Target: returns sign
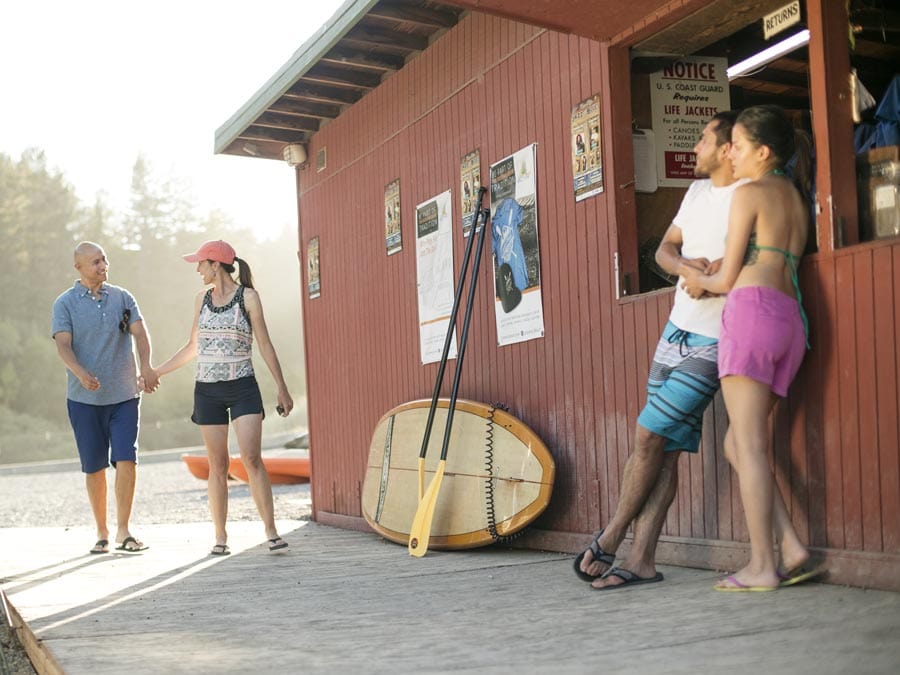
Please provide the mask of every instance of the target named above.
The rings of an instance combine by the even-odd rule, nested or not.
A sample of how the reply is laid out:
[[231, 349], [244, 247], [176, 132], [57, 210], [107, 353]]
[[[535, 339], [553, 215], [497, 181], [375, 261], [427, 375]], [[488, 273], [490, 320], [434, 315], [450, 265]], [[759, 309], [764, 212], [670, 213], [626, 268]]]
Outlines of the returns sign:
[[801, 16], [800, 4], [799, 0], [795, 0], [789, 4], [764, 17], [763, 21], [764, 33], [764, 39], [768, 39], [772, 36], [791, 26], [800, 22]]

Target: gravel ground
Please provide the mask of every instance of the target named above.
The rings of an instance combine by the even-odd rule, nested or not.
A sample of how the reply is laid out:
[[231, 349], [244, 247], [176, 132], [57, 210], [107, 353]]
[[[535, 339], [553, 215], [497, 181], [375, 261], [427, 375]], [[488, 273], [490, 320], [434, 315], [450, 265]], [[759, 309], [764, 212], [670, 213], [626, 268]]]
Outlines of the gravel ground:
[[[94, 522], [86, 494], [83, 475], [75, 461], [0, 467], [0, 528], [59, 526], [66, 527], [93, 526]], [[146, 454], [141, 458], [138, 470], [138, 482], [131, 524], [132, 533], [141, 538], [141, 524], [165, 524], [209, 521], [206, 482], [194, 478], [180, 459], [181, 451]], [[278, 520], [308, 518], [311, 510], [310, 489], [307, 483], [294, 485], [273, 485], [275, 515]], [[5, 618], [0, 610], [0, 674], [31, 675], [35, 672], [24, 650], [7, 629]], [[229, 521], [250, 521], [260, 519], [247, 485], [236, 481], [229, 481]], [[108, 471], [109, 493], [108, 520], [111, 534], [115, 534], [115, 505], [113, 494], [114, 471]], [[264, 450], [264, 456], [296, 456], [298, 451]], [[202, 449], [191, 448], [191, 454], [202, 454]], [[213, 529], [210, 521], [210, 539], [212, 544]]]
[[4, 618], [0, 618], [0, 673], [15, 675], [33, 675], [35, 672], [27, 655], [17, 640], [7, 628]]
[[[10, 468], [0, 466], [0, 528], [55, 526], [93, 526], [93, 520], [84, 485], [84, 477], [74, 462], [61, 463]], [[162, 524], [209, 521], [206, 482], [193, 478], [180, 458], [180, 452], [144, 457], [138, 468], [138, 481], [132, 517], [132, 530], [140, 538], [140, 524]], [[309, 483], [293, 485], [272, 485], [276, 519], [302, 519], [309, 516], [311, 507]], [[229, 520], [258, 520], [258, 514], [247, 485], [236, 481], [229, 481]], [[115, 530], [115, 504], [113, 496], [114, 471], [109, 470], [108, 477], [110, 495], [108, 517], [110, 529]], [[265, 451], [264, 456], [285, 455], [282, 451]]]

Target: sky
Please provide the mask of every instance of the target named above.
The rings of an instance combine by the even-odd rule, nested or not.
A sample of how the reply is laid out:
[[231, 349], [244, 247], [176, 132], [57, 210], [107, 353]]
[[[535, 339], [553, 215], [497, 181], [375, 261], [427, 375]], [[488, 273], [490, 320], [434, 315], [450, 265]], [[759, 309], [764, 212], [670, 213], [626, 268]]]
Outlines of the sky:
[[15, 0], [0, 7], [0, 152], [17, 159], [27, 147], [43, 148], [50, 166], [60, 170], [86, 206], [93, 203], [98, 192], [104, 192], [115, 211], [121, 213], [128, 205], [132, 167], [140, 153], [149, 161], [155, 177], [187, 183], [201, 214], [219, 208], [238, 225], [250, 227], [261, 240], [276, 237], [285, 227], [296, 228], [296, 196], [293, 170], [281, 161], [213, 154], [214, 134], [339, 8], [344, 0], [257, 0], [251, 3], [228, 0]]

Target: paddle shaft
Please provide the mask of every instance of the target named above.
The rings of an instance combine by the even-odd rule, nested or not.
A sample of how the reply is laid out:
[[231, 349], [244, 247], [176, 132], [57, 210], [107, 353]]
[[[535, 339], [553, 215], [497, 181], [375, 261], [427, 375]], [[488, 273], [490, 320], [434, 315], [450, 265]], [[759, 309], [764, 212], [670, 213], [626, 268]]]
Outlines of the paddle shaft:
[[[478, 192], [473, 227], [466, 245], [462, 264], [458, 280], [444, 344], [425, 428], [419, 456], [421, 461], [425, 458], [429, 441], [440, 391], [448, 358], [449, 351], [455, 329], [455, 325], [462, 294], [463, 284], [467, 271], [472, 247], [475, 237], [483, 199], [487, 188], [481, 187]], [[423, 492], [423, 464], [420, 460], [419, 483], [419, 498], [421, 499]]]
[[[444, 472], [461, 371], [466, 347], [474, 297], [487, 223], [490, 214], [489, 209], [484, 209], [480, 214], [476, 213], [475, 226], [477, 230], [478, 215], [483, 215], [482, 228], [477, 234], [478, 238], [464, 319], [452, 388], [440, 460], [435, 474], [427, 490], [422, 492], [423, 459], [420, 458], [419, 468], [420, 472], [420, 501], [410, 529], [408, 548], [410, 555], [421, 558], [427, 551], [430, 537], [431, 525]], [[475, 237], [474, 231], [470, 236]]]
[[452, 424], [458, 392], [460, 378], [463, 364], [471, 318], [473, 303], [483, 248], [483, 242], [489, 214], [489, 209], [483, 209], [483, 223], [482, 228], [478, 234], [478, 238], [464, 317], [456, 366], [452, 387], [440, 459], [445, 462], [448, 450]]

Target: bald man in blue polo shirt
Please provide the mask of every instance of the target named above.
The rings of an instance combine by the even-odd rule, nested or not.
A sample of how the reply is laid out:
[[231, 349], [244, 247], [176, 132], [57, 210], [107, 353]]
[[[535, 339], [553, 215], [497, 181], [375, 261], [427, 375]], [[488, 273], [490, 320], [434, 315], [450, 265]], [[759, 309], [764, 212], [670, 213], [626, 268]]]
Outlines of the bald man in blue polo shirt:
[[109, 264], [103, 248], [92, 242], [82, 242], [75, 248], [74, 265], [80, 276], [73, 286], [58, 297], [53, 305], [52, 330], [58, 353], [67, 368], [67, 405], [99, 538], [90, 553], [107, 554], [110, 550], [107, 522], [107, 485], [106, 470], [110, 464], [116, 469], [115, 491], [117, 511], [116, 550], [129, 553], [139, 552], [149, 547], [130, 534], [129, 525], [135, 491], [140, 393], [132, 343], [136, 345], [144, 391], [151, 392], [159, 386], [159, 377], [151, 367], [151, 349], [149, 336], [136, 301], [128, 290], [107, 283]]

